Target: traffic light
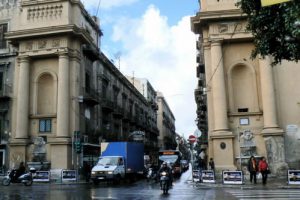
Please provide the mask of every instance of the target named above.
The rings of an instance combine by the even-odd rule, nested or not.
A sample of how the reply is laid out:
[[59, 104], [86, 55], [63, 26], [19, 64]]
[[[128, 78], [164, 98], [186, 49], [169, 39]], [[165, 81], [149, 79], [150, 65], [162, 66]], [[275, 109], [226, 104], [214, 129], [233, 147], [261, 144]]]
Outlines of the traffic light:
[[75, 149], [76, 153], [81, 153], [81, 149], [82, 145], [80, 141], [76, 141], [75, 144]]

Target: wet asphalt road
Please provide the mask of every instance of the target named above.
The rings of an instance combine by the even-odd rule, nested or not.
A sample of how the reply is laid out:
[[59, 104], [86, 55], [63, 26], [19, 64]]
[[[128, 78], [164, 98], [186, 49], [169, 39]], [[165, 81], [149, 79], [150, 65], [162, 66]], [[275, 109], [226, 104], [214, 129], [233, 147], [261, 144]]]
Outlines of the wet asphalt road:
[[173, 188], [170, 190], [168, 195], [163, 195], [159, 188], [159, 184], [153, 182], [147, 183], [144, 179], [131, 184], [125, 183], [118, 185], [107, 184], [103, 183], [98, 185], [88, 184], [65, 184], [35, 183], [29, 187], [24, 186], [20, 184], [13, 184], [9, 186], [0, 186], [0, 200], [27, 200], [29, 199], [40, 200], [98, 200], [96, 199], [111, 200], [117, 199], [124, 200], [144, 200], [153, 199], [190, 200], [194, 199], [201, 200], [215, 200], [256, 199], [276, 199], [280, 200], [293, 199], [300, 199], [300, 190], [274, 190], [274, 188], [263, 188], [259, 187], [253, 190], [245, 190], [238, 187], [216, 187], [212, 185], [202, 186], [200, 187], [191, 182], [191, 172], [187, 171], [179, 179], [175, 180]]
[[[187, 200], [192, 199], [220, 199], [224, 198], [224, 194], [222, 194], [215, 189], [204, 189], [196, 188], [191, 181], [191, 172], [187, 171], [178, 179], [174, 181], [174, 185], [167, 195], [162, 194], [158, 183], [151, 182], [149, 183], [144, 180], [141, 180], [134, 183], [123, 183], [116, 185], [102, 183], [98, 185], [88, 184], [61, 184], [35, 183], [29, 187], [24, 186], [21, 184], [12, 184], [9, 186], [0, 186], [0, 200], [26, 200], [30, 199], [39, 200], [69, 200], [110, 199], [134, 200], [157, 199]], [[231, 199], [232, 195], [228, 194], [229, 195], [227, 199]]]

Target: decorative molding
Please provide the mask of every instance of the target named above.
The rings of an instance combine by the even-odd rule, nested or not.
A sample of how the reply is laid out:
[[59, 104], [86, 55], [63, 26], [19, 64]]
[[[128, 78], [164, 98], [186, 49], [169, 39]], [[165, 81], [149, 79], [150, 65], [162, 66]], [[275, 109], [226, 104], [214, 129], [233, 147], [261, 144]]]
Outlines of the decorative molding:
[[47, 40], [41, 40], [39, 41], [38, 42], [38, 49], [42, 49], [46, 48], [47, 42]]
[[33, 49], [33, 42], [27, 42], [25, 45], [25, 50], [30, 51]]
[[1, 0], [0, 3], [0, 11], [5, 10], [13, 9], [13, 8], [17, 7], [17, 0]]
[[219, 26], [218, 24], [218, 29], [219, 33], [224, 33], [228, 32], [228, 24], [220, 24]]
[[36, 7], [29, 8], [27, 12], [27, 18], [28, 20], [41, 19], [45, 19], [56, 18], [61, 17], [63, 10], [63, 5], [61, 4], [56, 4], [51, 5], [43, 5]]
[[56, 39], [52, 40], [52, 47], [59, 47], [60, 45], [60, 39]]
[[34, 40], [29, 41], [22, 43], [21, 42], [20, 48], [20, 52], [25, 52], [41, 50], [50, 49], [56, 49], [62, 47], [67, 47], [67, 41], [66, 39], [56, 38], [50, 38], [52, 39]]
[[210, 28], [210, 34], [224, 34], [241, 33], [245, 33], [247, 32], [246, 29], [247, 24], [244, 22], [236, 22], [232, 23], [223, 23], [213, 24]]

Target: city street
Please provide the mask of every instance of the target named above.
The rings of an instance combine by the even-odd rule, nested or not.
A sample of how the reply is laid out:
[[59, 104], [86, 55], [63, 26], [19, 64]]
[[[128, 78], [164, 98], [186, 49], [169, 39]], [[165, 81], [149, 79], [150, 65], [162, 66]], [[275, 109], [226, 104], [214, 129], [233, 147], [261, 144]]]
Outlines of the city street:
[[198, 184], [191, 182], [191, 175], [190, 171], [187, 171], [177, 180], [174, 183], [173, 189], [170, 190], [168, 195], [163, 195], [159, 188], [159, 184], [152, 182], [148, 183], [144, 180], [141, 180], [132, 184], [122, 183], [119, 185], [112, 185], [104, 183], [97, 185], [81, 183], [64, 184], [36, 183], [30, 187], [26, 187], [20, 184], [12, 184], [8, 187], [0, 186], [0, 200], [13, 199], [23, 200], [28, 199], [49, 200], [76, 200], [99, 199], [123, 199], [133, 200], [146, 199], [170, 199], [179, 200], [200, 199], [207, 200], [220, 199], [224, 200], [245, 199], [300, 199], [300, 191], [298, 188], [290, 189], [292, 188], [286, 189], [278, 187], [274, 188], [271, 183], [263, 188], [261, 184], [253, 185], [246, 184], [244, 185], [229, 185], [223, 186], [220, 184]]

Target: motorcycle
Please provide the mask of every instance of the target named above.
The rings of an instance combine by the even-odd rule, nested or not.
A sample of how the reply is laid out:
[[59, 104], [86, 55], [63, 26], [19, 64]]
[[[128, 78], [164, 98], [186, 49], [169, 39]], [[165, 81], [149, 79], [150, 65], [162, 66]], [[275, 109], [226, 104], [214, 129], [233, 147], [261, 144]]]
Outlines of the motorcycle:
[[169, 176], [168, 172], [164, 171], [162, 171], [160, 175], [160, 181], [161, 189], [163, 190], [163, 194], [168, 194], [169, 186]]
[[3, 185], [6, 186], [10, 185], [10, 183], [22, 183], [26, 186], [31, 186], [33, 182], [33, 178], [32, 174], [35, 173], [36, 170], [33, 168], [31, 168], [29, 172], [21, 175], [18, 178], [17, 175], [17, 170], [15, 169], [12, 170], [8, 172], [8, 173], [4, 178], [2, 182]]

